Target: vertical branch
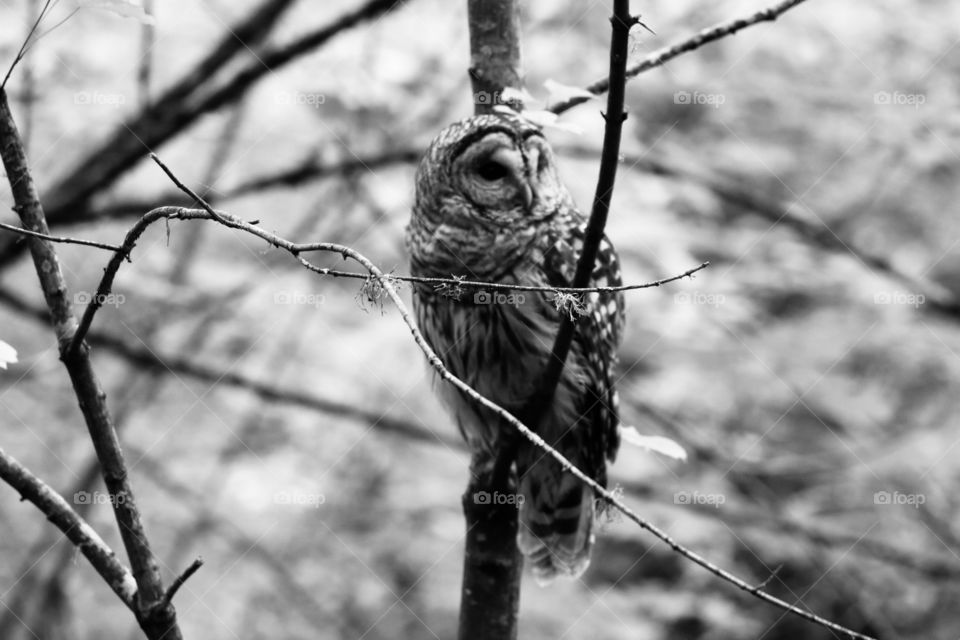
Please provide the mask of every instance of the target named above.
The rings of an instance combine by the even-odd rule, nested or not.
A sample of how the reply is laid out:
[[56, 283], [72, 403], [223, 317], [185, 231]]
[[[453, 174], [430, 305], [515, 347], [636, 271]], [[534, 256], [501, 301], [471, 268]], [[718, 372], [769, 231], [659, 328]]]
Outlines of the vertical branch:
[[[614, 0], [614, 12], [611, 18], [612, 30], [609, 75], [609, 89], [605, 119], [605, 128], [598, 182], [581, 254], [579, 257], [572, 287], [580, 288], [589, 287], [609, 211], [619, 160], [619, 154], [622, 126], [627, 117], [624, 110], [627, 60], [629, 49], [629, 31], [638, 21], [629, 12], [629, 0]], [[551, 401], [558, 384], [575, 334], [575, 321], [564, 314], [552, 350], [552, 356], [548, 361], [538, 389], [528, 402], [521, 417], [538, 416]]]
[[[481, 496], [516, 493], [516, 480], [511, 470], [513, 459], [512, 447], [501, 445], [497, 460], [483, 453], [475, 453], [471, 461], [471, 478], [462, 500], [466, 529], [466, 534], [458, 638], [462, 640], [516, 640], [523, 558], [517, 546], [518, 512], [515, 504], [497, 504], [497, 500], [481, 500]], [[474, 94], [475, 114], [491, 113], [505, 87], [521, 88], [521, 68], [519, 11], [516, 0], [467, 0], [471, 53], [470, 75]]]
[[470, 39], [471, 65], [469, 69], [476, 115], [491, 113], [494, 105], [503, 103], [501, 95], [505, 87], [521, 88], [522, 84], [522, 64], [521, 57], [519, 8], [516, 0], [468, 0], [468, 15]]
[[[48, 240], [32, 237], [27, 240], [58, 340], [61, 356], [70, 378], [93, 443], [111, 499], [120, 534], [137, 584], [135, 611], [139, 625], [150, 639], [179, 640], [183, 637], [177, 625], [175, 610], [165, 598], [158, 565], [149, 544], [127, 475], [127, 470], [111, 415], [107, 407], [105, 394], [95, 373], [85, 343], [76, 349], [69, 350], [77, 324], [57, 256], [52, 244]], [[8, 104], [5, 91], [0, 88], [0, 154], [13, 194], [16, 210], [25, 228], [43, 234], [49, 234], [47, 223], [28, 165], [26, 155]]]
[[[501, 439], [495, 460], [476, 453], [471, 463], [472, 479], [463, 500], [467, 531], [460, 619], [459, 638], [516, 638], [522, 559], [516, 546], [517, 512], [509, 505], [497, 505], [494, 500], [481, 503], [477, 496], [515, 492], [516, 481], [512, 469], [515, 447], [509, 435]], [[572, 286], [581, 288], [589, 285], [603, 235], [616, 175], [624, 114], [626, 71], [630, 28], [637, 22], [629, 13], [629, 0], [614, 0], [610, 57], [610, 80], [602, 158], [596, 193], [584, 243]], [[520, 60], [519, 23], [516, 3], [509, 0], [468, 0], [471, 46], [471, 73], [476, 114], [491, 112], [505, 86], [520, 88]], [[537, 390], [524, 407], [522, 417], [527, 424], [536, 424], [552, 399], [575, 333], [575, 323], [566, 317], [561, 322], [549, 361]]]
[[462, 503], [466, 524], [466, 533], [458, 636], [459, 640], [515, 640], [517, 636], [517, 624], [523, 560], [517, 545], [518, 521], [518, 510], [515, 504], [499, 504], [490, 498], [496, 494], [507, 495], [516, 492], [516, 481], [511, 473], [499, 473], [497, 462], [482, 454], [475, 453], [471, 461], [471, 479], [462, 499]]

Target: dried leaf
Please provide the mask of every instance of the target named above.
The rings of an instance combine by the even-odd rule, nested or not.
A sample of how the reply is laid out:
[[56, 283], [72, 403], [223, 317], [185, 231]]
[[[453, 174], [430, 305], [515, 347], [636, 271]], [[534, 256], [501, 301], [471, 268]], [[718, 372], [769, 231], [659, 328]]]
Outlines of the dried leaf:
[[621, 425], [620, 430], [622, 441], [647, 450], [678, 460], [687, 460], [687, 453], [678, 443], [671, 439], [661, 436], [647, 436], [640, 434], [635, 427], [625, 425]]
[[526, 105], [537, 100], [524, 88], [506, 87], [501, 93], [500, 98], [500, 102], [508, 103], [511, 102], [518, 102], [522, 105]]
[[11, 345], [1, 340], [0, 339], [0, 368], [7, 369], [7, 364], [18, 363], [17, 352]]
[[547, 90], [549, 95], [548, 103], [553, 104], [560, 102], [564, 102], [572, 98], [579, 98], [594, 99], [596, 95], [580, 87], [565, 85], [554, 80], [549, 79], [544, 82], [544, 86]]
[[544, 110], [528, 110], [518, 114], [522, 117], [534, 124], [542, 128], [549, 128], [566, 131], [580, 136], [584, 132], [578, 127], [566, 122], [561, 122], [558, 115], [552, 112]]

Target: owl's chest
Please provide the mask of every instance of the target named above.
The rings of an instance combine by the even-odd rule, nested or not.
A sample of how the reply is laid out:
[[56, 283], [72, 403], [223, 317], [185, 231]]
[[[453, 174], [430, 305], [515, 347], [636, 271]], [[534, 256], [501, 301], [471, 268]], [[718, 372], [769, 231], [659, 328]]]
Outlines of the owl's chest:
[[500, 290], [480, 290], [464, 295], [461, 300], [433, 295], [414, 297], [419, 325], [428, 341], [449, 370], [483, 394], [507, 405], [523, 401], [529, 394], [551, 348], [556, 331], [558, 317], [550, 301], [540, 292]]

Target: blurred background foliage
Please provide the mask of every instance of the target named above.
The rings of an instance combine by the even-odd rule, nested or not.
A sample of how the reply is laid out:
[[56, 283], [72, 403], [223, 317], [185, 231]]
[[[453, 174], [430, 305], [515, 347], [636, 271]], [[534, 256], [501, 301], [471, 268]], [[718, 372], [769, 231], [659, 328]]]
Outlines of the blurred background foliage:
[[[676, 539], [791, 602], [877, 638], [956, 638], [960, 537], [957, 485], [960, 262], [956, 189], [960, 160], [960, 5], [941, 0], [913, 3], [810, 0], [773, 23], [763, 23], [643, 74], [629, 84], [624, 154], [608, 232], [621, 253], [630, 284], [677, 274], [707, 259], [712, 266], [691, 280], [628, 295], [628, 326], [621, 356], [623, 418], [643, 433], [674, 437], [691, 453], [685, 465], [624, 448], [611, 474], [631, 504]], [[446, 638], [455, 636], [463, 534], [459, 503], [469, 460], [435, 398], [426, 366], [395, 309], [365, 300], [356, 281], [317, 278], [257, 240], [209, 224], [178, 222], [150, 229], [117, 279], [115, 303], [98, 316], [94, 358], [119, 423], [139, 503], [168, 581], [199, 554], [207, 563], [176, 596], [181, 625], [190, 638]], [[402, 234], [411, 202], [415, 159], [442, 125], [471, 113], [465, 2], [411, 0], [268, 72], [246, 92], [188, 126], [155, 150], [184, 181], [223, 208], [292, 239], [344, 242], [386, 269], [406, 273]], [[140, 90], [144, 29], [138, 22], [91, 9], [79, 11], [34, 45], [8, 85], [41, 192], [78, 168], [93, 147], [134, 119], [144, 101], [184, 76], [256, 2], [155, 2], [148, 95]], [[522, 589], [521, 638], [818, 639], [836, 637], [724, 585], [633, 526], [615, 519], [606, 525], [585, 580]], [[0, 337], [20, 350], [21, 363], [0, 374], [0, 445], [66, 495], [102, 492], [85, 429], [48, 328], [29, 311], [43, 308], [33, 269], [21, 254], [0, 272]], [[131, 615], [43, 517], [10, 490], [0, 491], [0, 638], [139, 637]], [[523, 1], [527, 88], [544, 101], [546, 79], [581, 87], [605, 74], [609, 32], [607, 3]], [[54, 232], [115, 243], [147, 208], [183, 201], [157, 167], [144, 158], [85, 202], [72, 202]], [[764, 1], [632, 3], [657, 34], [634, 30], [634, 60], [716, 22], [750, 14]], [[598, 166], [603, 104], [595, 100], [562, 116], [584, 133], [550, 132], [567, 185], [588, 210]], [[258, 59], [265, 50], [336, 20], [357, 2], [295, 3], [261, 44], [248, 47], [206, 84]], [[88, 247], [58, 246], [73, 294], [93, 291], [108, 255]], [[0, 4], [0, 61], [12, 60], [40, 3], [29, 0]], [[121, 548], [108, 504], [77, 504], [110, 545]], [[49, 28], [71, 12], [66, 2], [43, 26]], [[261, 179], [296, 168], [286, 179]]]

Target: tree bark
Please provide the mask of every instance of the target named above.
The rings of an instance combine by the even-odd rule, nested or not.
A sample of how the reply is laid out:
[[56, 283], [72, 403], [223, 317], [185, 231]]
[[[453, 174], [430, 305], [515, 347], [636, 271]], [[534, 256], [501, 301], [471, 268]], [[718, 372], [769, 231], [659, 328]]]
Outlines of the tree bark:
[[[72, 352], [68, 350], [77, 327], [77, 322], [56, 252], [48, 240], [32, 237], [27, 241], [47, 304], [60, 349], [61, 358], [68, 372], [100, 464], [105, 484], [110, 494], [113, 510], [137, 586], [134, 604], [138, 622], [149, 639], [180, 640], [182, 636], [172, 604], [166, 601], [158, 564], [149, 544], [128, 476], [119, 441], [106, 401], [106, 396], [95, 373], [85, 343]], [[15, 208], [25, 229], [49, 236], [46, 217], [30, 172], [25, 152], [8, 104], [5, 91], [0, 88], [0, 154], [14, 198]]]
[[[506, 438], [496, 459], [475, 453], [471, 462], [471, 479], [462, 500], [466, 532], [458, 639], [463, 640], [516, 640], [523, 558], [517, 547], [518, 511], [515, 501], [498, 501], [497, 496], [510, 496], [516, 493], [511, 438]], [[476, 115], [492, 113], [494, 105], [503, 104], [502, 93], [506, 87], [518, 88], [522, 87], [519, 7], [516, 0], [468, 0], [471, 61], [470, 74]]]
[[[520, 25], [519, 8], [516, 0], [468, 0], [468, 15], [470, 39], [471, 65], [469, 71], [472, 85], [475, 114], [491, 113], [496, 104], [508, 104], [502, 98], [503, 89], [509, 87], [519, 89], [523, 85], [520, 37]], [[520, 107], [515, 103], [509, 103], [515, 107]]]

